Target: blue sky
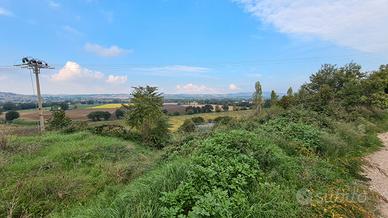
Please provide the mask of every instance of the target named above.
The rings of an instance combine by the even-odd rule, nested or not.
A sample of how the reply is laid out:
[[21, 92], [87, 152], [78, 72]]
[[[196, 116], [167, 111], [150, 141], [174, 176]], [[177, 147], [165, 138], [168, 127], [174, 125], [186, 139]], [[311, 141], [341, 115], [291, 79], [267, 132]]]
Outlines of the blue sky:
[[54, 66], [56, 70], [45, 70], [41, 73], [43, 94], [107, 93], [128, 93], [131, 86], [148, 85], [158, 86], [164, 93], [227, 93], [252, 91], [255, 81], [260, 80], [264, 90], [269, 91], [273, 89], [284, 93], [290, 85], [295, 89], [308, 80], [309, 75], [317, 71], [322, 64], [327, 63], [342, 65], [352, 61], [362, 64], [365, 70], [377, 69], [379, 65], [388, 63], [388, 13], [388, 0], [291, 0], [133, 0], [129, 1], [79, 0], [0, 0], [0, 91], [30, 94], [32, 90], [29, 72], [11, 66], [20, 62], [23, 56], [39, 57]]

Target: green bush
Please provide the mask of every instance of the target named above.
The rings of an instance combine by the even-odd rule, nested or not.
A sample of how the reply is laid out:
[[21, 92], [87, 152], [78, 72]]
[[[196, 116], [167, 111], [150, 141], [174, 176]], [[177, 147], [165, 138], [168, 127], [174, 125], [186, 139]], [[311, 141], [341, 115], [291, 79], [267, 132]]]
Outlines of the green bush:
[[205, 123], [205, 119], [203, 117], [199, 116], [196, 117], [191, 118], [191, 120], [197, 125]]
[[111, 116], [111, 114], [107, 111], [95, 111], [90, 113], [89, 113], [87, 117], [91, 120], [94, 121], [101, 121], [103, 119], [108, 121]]
[[19, 118], [20, 114], [16, 111], [11, 111], [13, 110], [9, 111], [5, 113], [5, 117], [6, 121], [11, 122], [16, 119]]
[[62, 129], [67, 127], [71, 125], [72, 121], [70, 118], [66, 117], [66, 115], [64, 110], [54, 110], [56, 111], [52, 111], [52, 115], [50, 119], [48, 121], [48, 125], [49, 129], [56, 130]]
[[196, 126], [192, 119], [186, 119], [183, 124], [179, 127], [178, 131], [183, 132], [194, 132], [196, 130]]

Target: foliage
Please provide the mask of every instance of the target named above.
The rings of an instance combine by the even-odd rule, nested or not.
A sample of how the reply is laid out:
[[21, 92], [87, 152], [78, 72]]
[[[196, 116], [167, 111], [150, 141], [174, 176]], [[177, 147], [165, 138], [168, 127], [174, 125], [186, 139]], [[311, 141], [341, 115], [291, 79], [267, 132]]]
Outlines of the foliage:
[[253, 104], [255, 105], [256, 115], [260, 114], [262, 109], [262, 107], [264, 103], [263, 97], [263, 93], [261, 85], [259, 81], [257, 81], [255, 85], [255, 93], [253, 95]]
[[5, 113], [5, 117], [6, 121], [10, 122], [18, 118], [19, 118], [20, 114], [16, 111], [11, 111], [13, 110], [9, 111]]
[[222, 107], [223, 111], [225, 112], [229, 111], [229, 105], [227, 104], [223, 104]]
[[191, 120], [197, 125], [205, 123], [205, 119], [203, 117], [199, 116], [195, 117], [192, 117]]
[[179, 127], [178, 131], [183, 132], [194, 132], [196, 128], [196, 123], [194, 123], [193, 119], [186, 119], [183, 124]]
[[70, 124], [71, 126], [72, 121], [70, 118], [66, 117], [66, 114], [64, 110], [54, 110], [56, 111], [52, 111], [52, 115], [48, 121], [48, 123], [49, 129], [56, 130], [62, 129], [68, 127]]
[[94, 121], [101, 121], [103, 119], [108, 121], [111, 116], [111, 114], [107, 111], [94, 111], [90, 113], [89, 113], [87, 117], [91, 120]]
[[215, 108], [215, 112], [219, 113], [220, 111], [221, 113], [222, 109], [219, 105], [216, 105]]
[[116, 109], [115, 111], [115, 115], [117, 119], [121, 119], [124, 118], [126, 111], [123, 109]]
[[84, 204], [103, 192], [109, 195], [116, 196], [122, 187], [141, 174], [152, 165], [153, 160], [159, 159], [158, 153], [132, 143], [115, 138], [98, 136], [87, 132], [80, 132], [73, 134], [63, 134], [55, 132], [49, 132], [39, 137], [35, 136], [22, 136], [10, 138], [7, 149], [0, 151], [0, 160], [4, 160], [0, 166], [0, 172], [1, 176], [0, 185], [0, 217], [46, 217], [55, 212], [59, 214], [72, 207]]
[[278, 96], [274, 90], [271, 91], [270, 106], [272, 107], [276, 106], [278, 102]]
[[147, 87], [135, 87], [132, 93], [131, 104], [128, 106], [126, 106], [128, 110], [126, 118], [126, 121], [129, 126], [138, 130], [142, 136], [143, 141], [148, 144], [152, 146], [159, 147], [163, 147], [169, 138], [169, 126], [168, 121], [163, 111], [163, 98], [161, 94], [157, 92], [157, 88], [155, 87], [145, 86]]

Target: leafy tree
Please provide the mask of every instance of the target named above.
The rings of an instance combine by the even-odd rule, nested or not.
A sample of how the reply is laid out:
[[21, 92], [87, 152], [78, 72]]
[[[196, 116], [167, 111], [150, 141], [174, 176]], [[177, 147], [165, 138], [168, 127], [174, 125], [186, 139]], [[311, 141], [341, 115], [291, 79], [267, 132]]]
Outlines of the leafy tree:
[[3, 104], [3, 110], [5, 111], [9, 111], [16, 110], [17, 108], [16, 104], [11, 102], [7, 102]]
[[5, 115], [5, 117], [6, 121], [10, 122], [20, 117], [20, 114], [16, 111], [10, 110], [12, 111], [8, 111]]
[[109, 112], [105, 111], [95, 111], [90, 113], [89, 113], [87, 117], [93, 121], [101, 121], [103, 119], [108, 121], [111, 116], [111, 114]]
[[229, 109], [229, 105], [228, 104], [224, 104], [222, 107], [223, 111], [227, 112]]
[[121, 119], [122, 118], [125, 116], [125, 112], [127, 112], [123, 109], [118, 109], [115, 111], [115, 115], [117, 119]]
[[169, 128], [167, 119], [163, 111], [163, 98], [161, 94], [157, 92], [157, 87], [145, 86], [147, 87], [134, 87], [132, 94], [131, 92], [132, 97], [129, 106], [125, 106], [128, 110], [126, 118], [126, 122], [130, 127], [135, 128], [139, 130], [141, 135], [144, 142], [149, 143], [155, 146], [160, 147], [164, 146], [168, 139], [169, 133], [168, 127]]
[[292, 87], [288, 87], [290, 88], [287, 90], [287, 96], [292, 97], [293, 95], [293, 91]]
[[216, 105], [215, 108], [215, 112], [222, 112], [222, 110], [220, 106], [218, 105]]
[[213, 111], [214, 107], [212, 105], [208, 104], [204, 105], [202, 108], [202, 112], [205, 113], [209, 113]]
[[274, 90], [272, 90], [271, 93], [270, 106], [272, 107], [276, 105], [278, 101], [278, 96]]
[[260, 83], [258, 80], [255, 85], [255, 93], [253, 95], [253, 102], [255, 106], [256, 114], [260, 114], [262, 110], [262, 107], [264, 103], [263, 96], [262, 88]]
[[62, 129], [71, 125], [71, 121], [72, 122], [70, 118], [66, 117], [65, 111], [63, 110], [54, 110], [53, 112], [52, 110], [52, 115], [50, 119], [48, 121], [49, 128], [52, 129], [57, 130]]

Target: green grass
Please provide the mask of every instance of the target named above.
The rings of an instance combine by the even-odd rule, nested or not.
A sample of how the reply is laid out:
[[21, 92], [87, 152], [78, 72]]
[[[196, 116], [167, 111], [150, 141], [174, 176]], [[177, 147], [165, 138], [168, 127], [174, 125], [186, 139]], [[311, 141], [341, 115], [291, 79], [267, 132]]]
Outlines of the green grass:
[[169, 122], [171, 126], [171, 131], [175, 131], [183, 124], [186, 119], [190, 119], [194, 117], [203, 117], [206, 121], [211, 120], [213, 120], [218, 117], [224, 116], [228, 116], [236, 118], [242, 118], [247, 117], [253, 114], [253, 110], [240, 110], [242, 111], [237, 111], [219, 112], [205, 113], [189, 115], [171, 116], [169, 118]]
[[113, 138], [98, 136], [85, 132], [66, 135], [60, 133], [53, 132], [40, 136], [12, 137], [5, 150], [0, 151], [0, 173], [1, 177], [0, 184], [0, 218], [11, 214], [15, 217], [28, 216], [46, 216], [53, 212], [59, 212], [70, 207], [83, 204], [103, 191], [120, 187], [125, 185], [151, 167], [160, 156], [161, 152], [143, 147], [134, 143]]

